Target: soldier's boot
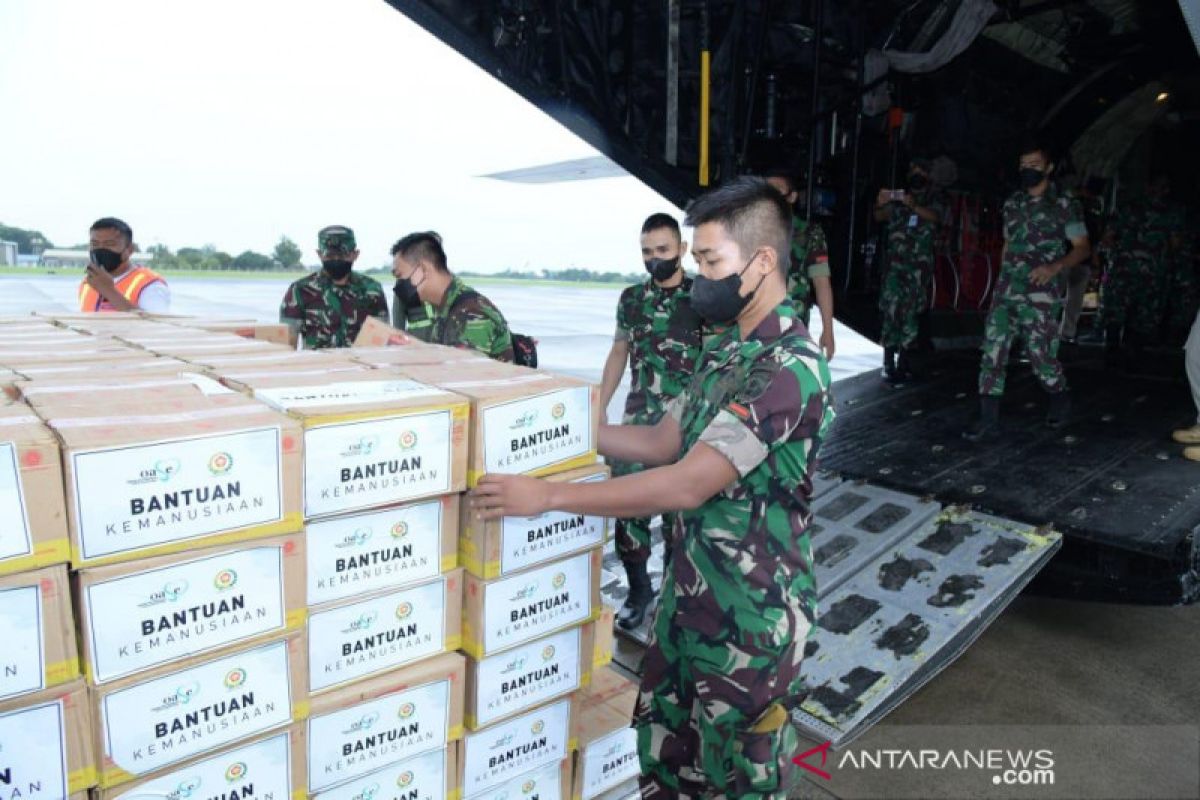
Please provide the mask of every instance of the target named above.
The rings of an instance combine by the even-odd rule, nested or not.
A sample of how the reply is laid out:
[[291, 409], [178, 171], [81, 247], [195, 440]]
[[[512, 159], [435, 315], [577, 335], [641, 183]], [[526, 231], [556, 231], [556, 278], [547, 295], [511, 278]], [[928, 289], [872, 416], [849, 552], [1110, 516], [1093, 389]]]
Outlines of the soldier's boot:
[[628, 579], [629, 593], [616, 619], [616, 624], [624, 630], [631, 631], [638, 629], [642, 625], [649, 607], [654, 602], [654, 592], [645, 561], [626, 561], [624, 565]]
[[963, 432], [963, 439], [974, 442], [981, 442], [993, 440], [999, 437], [1000, 433], [999, 419], [1001, 398], [984, 395], [980, 395], [980, 416], [974, 425]]
[[1121, 327], [1118, 325], [1110, 325], [1105, 328], [1104, 341], [1105, 365], [1109, 367], [1115, 367], [1119, 368], [1124, 366], [1121, 357]]
[[1063, 427], [1069, 422], [1071, 406], [1071, 402], [1069, 392], [1065, 390], [1050, 395], [1049, 407], [1046, 422], [1047, 426], [1053, 429], [1058, 429]]
[[913, 353], [915, 351], [909, 348], [904, 348], [899, 351], [897, 365], [897, 373], [901, 381], [908, 381], [917, 379], [919, 376], [914, 368]]
[[896, 363], [896, 348], [886, 347], [884, 350], [883, 373], [884, 380], [891, 382], [895, 379], [897, 370]]

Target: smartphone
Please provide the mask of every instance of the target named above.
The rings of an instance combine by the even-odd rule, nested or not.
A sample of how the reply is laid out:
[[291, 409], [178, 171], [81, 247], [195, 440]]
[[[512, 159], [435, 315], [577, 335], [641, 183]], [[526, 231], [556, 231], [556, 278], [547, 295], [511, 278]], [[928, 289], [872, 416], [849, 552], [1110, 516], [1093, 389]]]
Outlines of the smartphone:
[[907, 192], [902, 189], [891, 189], [888, 194], [891, 201], [903, 201]]

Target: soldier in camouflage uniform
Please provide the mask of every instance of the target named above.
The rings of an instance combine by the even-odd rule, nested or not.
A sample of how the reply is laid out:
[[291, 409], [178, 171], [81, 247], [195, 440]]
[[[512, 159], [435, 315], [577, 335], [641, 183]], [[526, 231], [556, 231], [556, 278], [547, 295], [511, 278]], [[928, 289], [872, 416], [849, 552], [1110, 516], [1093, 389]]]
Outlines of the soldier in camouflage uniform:
[[[643, 282], [624, 289], [618, 302], [616, 334], [603, 373], [600, 408], [607, 409], [629, 362], [631, 387], [625, 403], [623, 425], [653, 425], [659, 423], [669, 402], [679, 395], [693, 372], [702, 344], [702, 324], [688, 301], [692, 282], [682, 267], [682, 253], [686, 250], [677, 221], [667, 214], [654, 214], [643, 223], [640, 239], [643, 262], [650, 276]], [[629, 631], [638, 629], [654, 596], [646, 565], [651, 551], [651, 530], [649, 517], [616, 520], [616, 548], [628, 576], [629, 592], [616, 624]], [[664, 559], [669, 559], [675, 514], [663, 514]], [[644, 469], [644, 465], [620, 462], [612, 465], [614, 475], [631, 475]]]
[[396, 294], [406, 309], [425, 308], [428, 313], [428, 324], [408, 327], [410, 334], [423, 341], [455, 347], [473, 349], [497, 361], [510, 362], [514, 360], [513, 342], [506, 320], [497, 308], [484, 296], [467, 286], [450, 272], [440, 236], [432, 231], [409, 234], [392, 247], [394, 276], [397, 280]]
[[[801, 320], [808, 326], [814, 297], [822, 320], [822, 331], [818, 342], [828, 359], [832, 360], [836, 348], [834, 336], [834, 302], [826, 236], [821, 225], [793, 212], [788, 289], [790, 298]], [[784, 196], [794, 210], [799, 197], [799, 190], [792, 172], [786, 168], [775, 168], [764, 174], [769, 183]]]
[[804, 643], [816, 616], [816, 591], [809, 537], [811, 482], [820, 446], [833, 421], [828, 364], [787, 299], [786, 277], [790, 232], [790, 208], [762, 178], [738, 178], [693, 202], [686, 223], [696, 226], [693, 250], [701, 266], [691, 294], [693, 306], [706, 323], [725, 328], [707, 344], [695, 376], [658, 425], [604, 427], [599, 444], [606, 457], [667, 466], [596, 484], [551, 483], [520, 476], [487, 475], [473, 494], [473, 512], [485, 517], [537, 514], [549, 509], [620, 516], [683, 508], [682, 520], [644, 668], [636, 720], [645, 799], [727, 797], [748, 800], [782, 800], [786, 795], [782, 772], [797, 747], [788, 709], [799, 699]]
[[318, 234], [318, 253], [323, 269], [296, 281], [288, 288], [280, 308], [280, 321], [289, 325], [293, 334], [301, 339], [305, 349], [347, 347], [351, 345], [368, 317], [375, 317], [386, 323], [388, 319], [387, 301], [380, 284], [372, 278], [352, 271], [352, 267], [359, 254], [353, 232], [349, 227], [335, 225], [324, 228]]
[[[1015, 337], [1023, 338], [1034, 374], [1051, 398], [1047, 424], [1060, 428], [1069, 418], [1069, 398], [1066, 379], [1057, 356], [1064, 289], [1058, 273], [1072, 269], [1090, 256], [1090, 246], [1082, 209], [1078, 201], [1061, 194], [1050, 180], [1053, 165], [1043, 145], [1031, 141], [1022, 152], [1019, 163], [1022, 187], [1003, 204], [1003, 219], [1005, 242], [1000, 272], [985, 330], [979, 379], [981, 418], [964, 436], [973, 442], [998, 437], [1000, 400], [1003, 394], [1009, 351]], [[1062, 245], [1065, 240], [1072, 242], [1068, 253]]]
[[[1116, 251], [1105, 288], [1101, 314], [1110, 350], [1122, 340], [1135, 345], [1158, 340], [1168, 303], [1168, 290], [1172, 288], [1172, 273], [1182, 240], [1183, 220], [1181, 211], [1168, 201], [1169, 181], [1161, 176], [1151, 182], [1144, 201], [1117, 216], [1116, 225]], [[1189, 321], [1183, 313], [1177, 321], [1185, 325]]]
[[934, 266], [934, 237], [946, 210], [940, 195], [930, 184], [927, 163], [915, 160], [910, 166], [907, 190], [882, 189], [876, 199], [875, 220], [887, 223], [889, 259], [880, 294], [882, 321], [881, 343], [884, 347], [884, 377], [891, 382], [900, 383], [912, 377], [911, 354], [917, 343], [920, 316], [927, 306], [927, 290]]
[[392, 327], [398, 330], [406, 331], [417, 339], [428, 341], [430, 335], [427, 329], [432, 325], [432, 310], [425, 304], [418, 301], [412, 306], [406, 304], [411, 297], [401, 292], [406, 292], [406, 285], [398, 279], [393, 290], [394, 296], [392, 308]]

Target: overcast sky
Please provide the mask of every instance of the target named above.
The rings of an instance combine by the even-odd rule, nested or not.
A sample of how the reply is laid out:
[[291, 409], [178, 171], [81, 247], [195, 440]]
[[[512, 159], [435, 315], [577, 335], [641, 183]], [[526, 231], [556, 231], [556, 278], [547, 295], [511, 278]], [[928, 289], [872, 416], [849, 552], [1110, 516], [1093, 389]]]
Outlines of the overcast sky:
[[629, 272], [641, 268], [636, 234], [645, 215], [676, 208], [631, 177], [546, 185], [518, 185], [473, 176], [596, 153], [593, 149], [380, 0], [104, 0], [0, 0], [0, 223], [41, 230], [58, 246], [85, 242], [89, 223], [104, 214], [125, 218], [142, 248], [161, 243], [175, 249], [209, 243], [235, 254], [247, 248], [269, 253], [282, 234], [297, 240], [311, 264], [317, 229], [336, 222], [356, 229], [364, 267], [383, 264], [392, 241], [411, 230], [436, 229], [444, 235], [452, 268], [485, 270], [578, 267]]

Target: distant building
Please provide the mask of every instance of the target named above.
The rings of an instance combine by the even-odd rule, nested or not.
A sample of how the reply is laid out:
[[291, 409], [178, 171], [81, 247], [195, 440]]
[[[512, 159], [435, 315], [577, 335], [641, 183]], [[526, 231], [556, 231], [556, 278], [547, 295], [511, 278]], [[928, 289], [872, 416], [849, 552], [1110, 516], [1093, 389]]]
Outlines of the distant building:
[[[74, 268], [83, 269], [89, 262], [90, 258], [88, 250], [54, 249], [46, 249], [41, 255], [41, 266], [49, 268]], [[148, 253], [135, 253], [132, 259], [133, 263], [148, 264], [153, 261], [153, 255]]]
[[0, 241], [0, 266], [11, 266], [17, 264], [17, 243], [8, 241]]
[[40, 264], [40, 256], [27, 254], [17, 254], [17, 266], [24, 268], [37, 268]]

